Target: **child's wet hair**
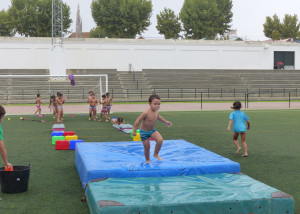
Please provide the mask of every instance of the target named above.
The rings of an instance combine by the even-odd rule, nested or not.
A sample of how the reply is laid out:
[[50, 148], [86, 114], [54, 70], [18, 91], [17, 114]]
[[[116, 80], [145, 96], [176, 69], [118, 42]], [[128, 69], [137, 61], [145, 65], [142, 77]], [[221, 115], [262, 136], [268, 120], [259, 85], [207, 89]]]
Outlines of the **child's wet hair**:
[[92, 91], [87, 92], [90, 94], [93, 93], [91, 94], [95, 93]]
[[51, 99], [55, 99], [56, 97], [57, 96], [53, 95], [49, 98]]
[[0, 118], [1, 120], [2, 116], [3, 118], [6, 113], [5, 109], [1, 104], [0, 106]]
[[40, 97], [40, 95], [41, 94], [37, 93], [37, 97]]
[[104, 94], [103, 93], [102, 98], [106, 98], [106, 95]]
[[242, 105], [240, 101], [236, 101], [232, 104], [234, 105], [230, 108], [237, 110], [241, 109], [242, 107]]
[[106, 92], [106, 96], [109, 96], [110, 95], [109, 92]]
[[63, 97], [63, 94], [59, 92], [57, 92], [57, 96], [61, 97], [62, 95]]
[[117, 123], [123, 123], [124, 119], [123, 121], [123, 117], [118, 117], [117, 121], [119, 122]]
[[161, 100], [161, 99], [158, 95], [154, 94], [156, 95], [151, 95], [149, 98], [149, 103], [153, 103], [151, 102], [155, 99]]

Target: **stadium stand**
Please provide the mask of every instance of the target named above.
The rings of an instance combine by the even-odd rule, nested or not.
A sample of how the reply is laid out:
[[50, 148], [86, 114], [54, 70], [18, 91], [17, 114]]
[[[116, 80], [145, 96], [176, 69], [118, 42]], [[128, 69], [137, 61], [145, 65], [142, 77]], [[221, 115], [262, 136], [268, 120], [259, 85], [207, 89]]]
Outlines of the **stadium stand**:
[[[178, 100], [198, 100], [201, 93], [205, 99], [214, 100], [222, 100], [243, 99], [246, 93], [251, 95], [251, 99], [262, 100], [278, 100], [283, 99], [290, 94], [294, 97], [298, 98], [298, 89], [300, 82], [300, 70], [206, 70], [164, 69], [160, 70], [156, 69], [147, 69], [137, 72], [119, 72], [114, 69], [68, 69], [67, 74], [79, 75], [108, 74], [108, 89], [115, 102], [134, 101], [146, 101], [150, 94], [155, 93], [160, 95], [165, 100], [175, 101]], [[15, 78], [0, 78], [0, 98], [2, 104], [34, 103], [36, 98], [36, 94], [40, 93], [43, 99], [47, 101], [50, 94], [54, 94], [58, 91], [62, 92], [69, 102], [86, 102], [88, 91], [93, 90], [98, 98], [99, 92], [99, 77], [82, 77], [75, 79], [76, 87], [71, 86], [68, 77], [64, 80], [52, 80], [48, 77], [30, 78]], [[49, 75], [49, 70], [41, 69], [32, 70], [28, 69], [1, 69], [0, 74], [5, 75]], [[105, 77], [102, 80], [102, 87], [105, 88]]]

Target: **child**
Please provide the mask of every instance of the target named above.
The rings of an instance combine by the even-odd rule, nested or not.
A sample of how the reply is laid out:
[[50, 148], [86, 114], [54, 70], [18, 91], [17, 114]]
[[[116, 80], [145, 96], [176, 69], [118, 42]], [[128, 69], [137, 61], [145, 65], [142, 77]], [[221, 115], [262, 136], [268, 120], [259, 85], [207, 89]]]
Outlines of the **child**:
[[41, 107], [40, 107], [42, 102], [41, 99], [39, 92], [37, 95], [36, 102], [36, 108], [37, 108], [34, 114], [35, 116], [38, 111], [40, 116], [41, 114]]
[[65, 98], [63, 98], [63, 94], [59, 92], [57, 92], [58, 97], [56, 98], [57, 108], [57, 122], [60, 123], [62, 122], [63, 112], [63, 105], [65, 101]]
[[106, 95], [106, 105], [108, 117], [108, 119], [112, 119], [110, 117], [110, 112], [113, 100], [112, 99], [110, 96], [109, 92], [107, 92]]
[[150, 163], [150, 144], [149, 139], [150, 137], [154, 140], [156, 141], [155, 151], [153, 156], [159, 160], [162, 160], [159, 155], [159, 152], [161, 148], [163, 141], [163, 139], [159, 132], [154, 128], [156, 123], [157, 119], [161, 121], [167, 125], [169, 127], [173, 125], [171, 122], [167, 121], [161, 116], [160, 116], [158, 111], [160, 107], [161, 98], [157, 95], [151, 95], [149, 98], [149, 104], [150, 108], [144, 112], [139, 116], [134, 124], [132, 135], [136, 137], [136, 131], [141, 120], [142, 120], [142, 122], [140, 128], [140, 134], [144, 147], [144, 153], [146, 161], [146, 163]]
[[248, 126], [247, 129], [250, 129], [250, 122], [248, 117], [244, 112], [240, 111], [240, 110], [242, 106], [240, 102], [241, 101], [236, 101], [233, 103], [233, 107], [230, 107], [235, 110], [235, 111], [230, 114], [228, 127], [227, 130], [229, 133], [232, 124], [233, 122], [233, 130], [234, 132], [233, 137], [233, 141], [237, 148], [237, 149], [236, 153], [239, 154], [241, 147], [239, 146], [238, 139], [239, 134], [241, 134], [241, 141], [244, 148], [244, 155], [243, 153], [242, 157], [248, 157], [247, 147], [246, 140], [246, 126], [244, 120], [246, 121]]
[[[3, 132], [1, 125], [0, 126], [0, 153], [6, 167], [10, 168], [13, 166], [8, 162], [6, 150], [4, 143]], [[6, 112], [3, 106], [1, 104], [0, 106], [0, 124], [1, 122], [1, 121], [6, 113]]]
[[100, 115], [100, 120], [97, 121], [101, 122], [104, 114], [105, 117], [106, 119], [106, 122], [108, 122], [107, 114], [106, 101], [106, 95], [104, 95], [106, 94], [102, 95], [102, 101], [100, 98], [99, 101], [102, 106], [101, 112]]
[[92, 91], [87, 92], [89, 93], [89, 95], [87, 99], [87, 103], [89, 103], [89, 101], [92, 97], [92, 93], [93, 94], [95, 93]]
[[50, 98], [49, 107], [47, 108], [51, 108], [52, 105], [53, 112], [53, 116], [54, 120], [57, 113], [57, 106], [56, 99], [55, 95], [52, 95]]
[[89, 100], [89, 105], [90, 103], [89, 110], [89, 120], [91, 120], [92, 113], [94, 115], [94, 119], [96, 122], [96, 111], [98, 102], [96, 98], [95, 99], [95, 94], [92, 94], [91, 98]]

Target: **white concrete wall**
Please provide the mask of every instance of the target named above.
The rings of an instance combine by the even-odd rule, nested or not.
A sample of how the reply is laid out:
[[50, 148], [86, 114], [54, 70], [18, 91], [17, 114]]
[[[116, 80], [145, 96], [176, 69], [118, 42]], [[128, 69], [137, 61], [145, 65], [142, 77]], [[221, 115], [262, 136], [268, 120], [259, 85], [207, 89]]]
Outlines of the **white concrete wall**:
[[[295, 51], [295, 69], [300, 69], [300, 44], [296, 43], [249, 42], [218, 41], [172, 40], [103, 39], [65, 39], [64, 44], [67, 69], [116, 69], [119, 71], [127, 71], [130, 63], [133, 65], [134, 70], [139, 71], [143, 69], [273, 69], [274, 62], [274, 51]], [[0, 37], [0, 69], [49, 69], [51, 58], [50, 50], [51, 38], [8, 38]]]

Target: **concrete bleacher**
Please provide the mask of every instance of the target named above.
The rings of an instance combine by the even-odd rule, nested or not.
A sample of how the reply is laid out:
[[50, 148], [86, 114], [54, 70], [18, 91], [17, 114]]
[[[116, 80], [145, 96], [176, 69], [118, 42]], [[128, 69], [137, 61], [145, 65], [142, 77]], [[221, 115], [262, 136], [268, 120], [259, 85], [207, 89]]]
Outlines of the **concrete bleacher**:
[[[291, 91], [293, 96], [298, 96], [297, 89], [300, 84], [300, 71], [294, 70], [192, 70], [178, 69], [174, 70], [170, 69], [157, 70], [151, 69], [144, 69], [143, 71], [148, 79], [152, 89], [156, 89], [157, 94], [159, 92], [167, 94], [166, 90], [174, 88], [182, 90], [176, 93], [172, 93], [172, 96], [183, 98], [195, 98], [195, 89], [198, 93], [203, 92], [207, 98], [214, 98], [218, 99], [226, 97], [235, 97], [239, 96], [243, 97], [245, 92], [251, 94], [251, 98], [262, 99], [273, 99], [286, 97], [288, 92]], [[183, 97], [182, 95], [182, 91], [187, 92]]]
[[[146, 101], [149, 96], [153, 93], [159, 94], [165, 100], [199, 100], [202, 92], [203, 99], [209, 100], [244, 99], [246, 93], [250, 95], [252, 100], [260, 100], [267, 99], [271, 100], [284, 99], [291, 93], [294, 98], [298, 98], [298, 88], [300, 84], [300, 71], [296, 70], [207, 70], [165, 69], [161, 70], [155, 69], [145, 69], [140, 72], [121, 72], [114, 69], [68, 69], [67, 74], [79, 75], [108, 74], [108, 90], [111, 94], [115, 102], [134, 101]], [[53, 80], [48, 77], [24, 78], [19, 78], [9, 77], [7, 78], [0, 78], [0, 99], [2, 104], [34, 103], [36, 98], [36, 94], [40, 93], [45, 103], [48, 102], [50, 94], [54, 94], [58, 91], [62, 92], [67, 99], [67, 102], [86, 102], [88, 95], [88, 91], [93, 90], [100, 98], [99, 77], [81, 77], [75, 78], [76, 87], [71, 86], [68, 77], [64, 80]], [[1, 69], [0, 74], [5, 75], [49, 75], [49, 70], [41, 69], [34, 70], [26, 69], [15, 70]], [[105, 89], [105, 78], [101, 78], [103, 93]]]

